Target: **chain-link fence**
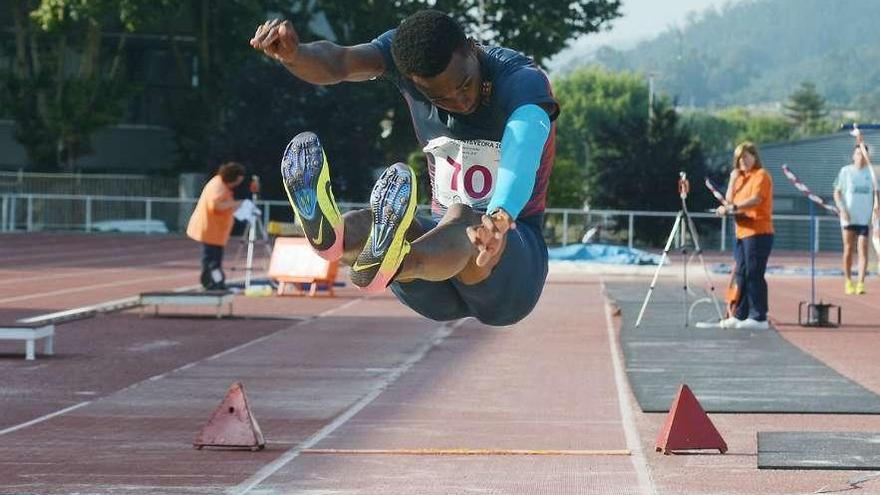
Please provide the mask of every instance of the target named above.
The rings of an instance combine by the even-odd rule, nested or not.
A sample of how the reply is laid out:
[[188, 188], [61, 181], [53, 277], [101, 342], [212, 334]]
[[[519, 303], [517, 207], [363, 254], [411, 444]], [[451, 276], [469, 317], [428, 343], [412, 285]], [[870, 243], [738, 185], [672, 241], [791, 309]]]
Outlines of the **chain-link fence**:
[[[39, 194], [0, 194], [0, 231], [113, 231], [152, 233], [183, 233], [197, 200], [180, 198]], [[663, 248], [675, 222], [676, 212], [601, 210], [547, 209], [544, 219], [544, 235], [549, 245], [564, 245], [581, 242], [589, 231], [595, 241], [646, 249]], [[700, 212], [691, 214], [704, 250], [729, 250], [732, 246], [734, 229], [731, 220]], [[774, 219], [776, 234], [774, 249], [808, 250], [810, 241], [810, 217], [803, 215], [776, 215]], [[819, 234], [816, 240], [817, 249], [823, 251], [841, 251], [840, 227], [837, 218], [824, 215], [812, 219]], [[293, 221], [291, 208], [284, 201], [259, 201], [263, 223], [270, 220]], [[339, 203], [343, 211], [368, 206], [362, 203]]]

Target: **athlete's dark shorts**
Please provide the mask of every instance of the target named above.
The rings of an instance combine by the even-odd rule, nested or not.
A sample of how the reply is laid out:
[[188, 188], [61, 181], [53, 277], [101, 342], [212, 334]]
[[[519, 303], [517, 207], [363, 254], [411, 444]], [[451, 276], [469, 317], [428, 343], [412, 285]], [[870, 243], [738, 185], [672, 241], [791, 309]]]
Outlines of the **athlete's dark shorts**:
[[869, 234], [869, 225], [851, 225], [844, 226], [844, 230], [855, 232], [857, 236], [863, 236], [867, 237]]
[[[548, 252], [542, 233], [543, 215], [517, 219], [515, 229], [508, 232], [505, 250], [500, 260], [488, 278], [474, 285], [466, 285], [455, 278], [438, 282], [419, 280], [404, 283], [394, 282], [390, 285], [392, 292], [406, 305], [423, 316], [438, 321], [448, 321], [471, 316], [485, 324], [497, 326], [511, 325], [526, 317], [534, 308], [542, 292], [548, 270]], [[417, 219], [426, 230], [437, 226], [437, 221], [421, 217]]]

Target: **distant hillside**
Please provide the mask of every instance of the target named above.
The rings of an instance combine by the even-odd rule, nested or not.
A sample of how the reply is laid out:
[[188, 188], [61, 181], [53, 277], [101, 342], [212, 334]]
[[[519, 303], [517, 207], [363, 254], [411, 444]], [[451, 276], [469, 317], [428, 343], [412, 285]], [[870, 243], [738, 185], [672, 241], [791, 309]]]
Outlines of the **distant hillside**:
[[740, 105], [782, 101], [803, 81], [812, 81], [831, 104], [839, 106], [880, 106], [880, 33], [880, 0], [747, 0], [694, 16], [680, 29], [671, 29], [626, 51], [603, 47], [594, 54], [568, 64], [564, 72], [588, 63], [599, 63], [611, 69], [655, 72], [658, 88], [676, 98], [683, 105], [706, 106]]

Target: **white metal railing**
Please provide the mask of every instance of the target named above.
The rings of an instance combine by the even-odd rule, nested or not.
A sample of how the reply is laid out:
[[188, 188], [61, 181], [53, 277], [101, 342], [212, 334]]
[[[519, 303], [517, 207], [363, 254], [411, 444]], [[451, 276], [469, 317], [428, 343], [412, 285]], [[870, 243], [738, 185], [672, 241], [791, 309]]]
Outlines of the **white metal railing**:
[[[162, 221], [170, 232], [181, 231], [181, 220], [187, 220], [195, 207], [197, 199], [162, 197], [52, 194], [29, 194], [8, 193], [0, 195], [0, 232], [55, 230], [76, 230], [92, 232], [98, 222], [120, 220], [143, 220], [144, 234], [155, 233], [151, 226], [153, 221]], [[275, 200], [260, 200], [256, 203], [262, 211], [262, 220], [267, 224], [272, 217], [273, 207], [278, 211], [290, 212], [287, 202]], [[344, 211], [369, 206], [365, 203], [339, 202], [339, 207]], [[280, 206], [286, 210], [278, 210]]]
[[[108, 221], [129, 221], [140, 227], [143, 233], [172, 232], [183, 232], [196, 203], [195, 199], [159, 197], [0, 193], [0, 232], [59, 230], [67, 230], [91, 232], [98, 230]], [[579, 242], [586, 230], [599, 225], [603, 241], [643, 248], [656, 248], [662, 246], [671, 228], [677, 212], [664, 212], [629, 210], [585, 210], [550, 208], [546, 210], [544, 220], [544, 234], [549, 245], [564, 245]], [[774, 222], [777, 233], [774, 248], [804, 250], [809, 248], [810, 217], [805, 215], [774, 215]], [[728, 250], [731, 244], [732, 225], [728, 219], [722, 219], [708, 212], [692, 212], [692, 216], [700, 234], [703, 248], [707, 250]], [[840, 234], [837, 218], [826, 215], [813, 218], [818, 234], [815, 240], [815, 250], [835, 251], [840, 249]], [[285, 201], [261, 200], [258, 205], [262, 211], [264, 224], [274, 218], [292, 222], [292, 212]], [[339, 206], [342, 211], [366, 207], [365, 203], [340, 202]], [[428, 212], [428, 206], [422, 206], [424, 214]]]
[[[595, 226], [604, 227], [605, 233], [602, 239], [618, 244], [625, 244], [630, 247], [657, 248], [662, 246], [672, 227], [677, 212], [666, 212], [627, 210], [593, 210], [589, 211], [550, 208], [545, 213], [545, 237], [549, 243], [567, 244], [580, 241], [580, 236], [589, 228]], [[810, 215], [774, 214], [774, 225], [776, 233], [773, 249], [808, 250], [810, 246]], [[718, 217], [709, 212], [691, 212], [701, 239], [703, 249], [726, 251], [732, 247], [734, 229], [731, 219]], [[841, 247], [839, 222], [836, 217], [827, 215], [813, 217], [817, 234], [814, 242], [817, 251], [839, 251]]]

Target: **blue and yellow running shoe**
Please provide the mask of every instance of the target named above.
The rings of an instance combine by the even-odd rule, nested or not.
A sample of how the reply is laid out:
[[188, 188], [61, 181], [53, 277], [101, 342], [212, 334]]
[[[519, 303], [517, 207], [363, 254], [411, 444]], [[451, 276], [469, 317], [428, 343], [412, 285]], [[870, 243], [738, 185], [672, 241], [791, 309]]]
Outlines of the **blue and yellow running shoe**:
[[415, 175], [410, 167], [401, 163], [396, 163], [387, 169], [378, 180], [371, 193], [370, 202], [372, 217], [372, 226], [364, 248], [352, 266], [351, 279], [354, 284], [369, 292], [380, 292], [388, 286], [398, 271], [411, 246], [405, 238], [406, 232], [415, 217], [417, 198]]
[[344, 222], [335, 201], [331, 188], [328, 161], [317, 136], [311, 132], [302, 132], [292, 139], [285, 150], [282, 158], [281, 167], [282, 181], [289, 200], [308, 240], [317, 254], [323, 258], [333, 262], [340, 259], [343, 253], [343, 238]]

